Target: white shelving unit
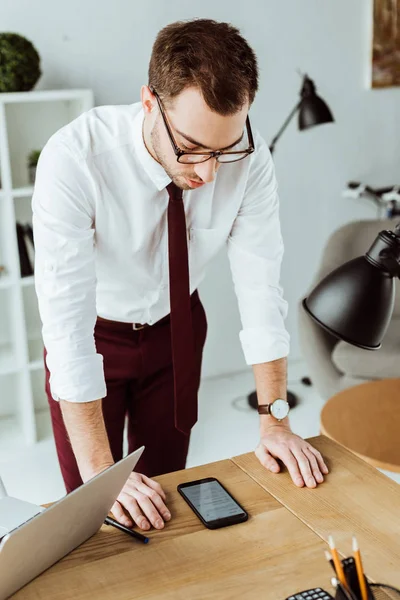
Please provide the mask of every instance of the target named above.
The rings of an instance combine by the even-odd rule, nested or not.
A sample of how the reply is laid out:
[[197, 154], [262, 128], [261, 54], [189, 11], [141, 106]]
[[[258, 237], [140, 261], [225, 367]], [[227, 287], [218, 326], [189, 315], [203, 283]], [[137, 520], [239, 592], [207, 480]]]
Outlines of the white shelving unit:
[[41, 335], [41, 326], [34, 284], [34, 276], [21, 277], [16, 228], [16, 223], [32, 223], [31, 201], [34, 187], [29, 184], [27, 158], [30, 151], [43, 148], [52, 134], [87, 110], [93, 107], [93, 94], [91, 90], [56, 90], [13, 93], [0, 93], [0, 263], [5, 268], [5, 273], [0, 276], [0, 440], [12, 440], [16, 447], [33, 444], [40, 438], [40, 424], [43, 419], [43, 412], [48, 410], [44, 387], [43, 345]]

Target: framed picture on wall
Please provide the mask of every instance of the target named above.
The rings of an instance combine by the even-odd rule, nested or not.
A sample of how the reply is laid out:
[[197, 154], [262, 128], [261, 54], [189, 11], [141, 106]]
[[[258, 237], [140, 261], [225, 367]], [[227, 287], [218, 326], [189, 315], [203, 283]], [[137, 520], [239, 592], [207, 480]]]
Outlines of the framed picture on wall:
[[372, 88], [378, 88], [396, 86], [400, 86], [400, 0], [374, 0], [373, 11], [373, 37], [372, 60]]

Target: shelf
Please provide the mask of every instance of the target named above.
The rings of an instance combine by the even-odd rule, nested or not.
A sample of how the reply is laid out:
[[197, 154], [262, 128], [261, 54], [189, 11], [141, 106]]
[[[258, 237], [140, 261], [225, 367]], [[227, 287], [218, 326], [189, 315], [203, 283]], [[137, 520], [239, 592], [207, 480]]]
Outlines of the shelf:
[[[11, 196], [14, 198], [31, 198], [33, 194], [34, 190], [34, 186], [25, 186], [21, 187], [15, 188], [11, 190]], [[0, 190], [0, 199], [5, 198], [8, 194], [4, 190]]]
[[51, 419], [49, 406], [35, 411], [36, 424], [37, 434], [37, 441], [39, 442], [44, 440], [49, 439], [53, 440], [54, 438]]
[[[5, 460], [9, 460], [11, 456], [24, 451], [26, 447], [26, 441], [20, 424], [16, 416], [0, 417], [0, 463]], [[37, 433], [37, 442], [47, 439], [53, 439], [53, 434], [49, 407], [35, 411], [35, 417]]]
[[[45, 387], [44, 345], [42, 339], [42, 327], [35, 288], [35, 278], [33, 274], [27, 277], [21, 277], [16, 223], [32, 225], [32, 200], [34, 188], [28, 166], [28, 156], [34, 150], [41, 150], [55, 133], [85, 112], [93, 108], [93, 91], [85, 89], [59, 89], [0, 94], [0, 157], [2, 181], [0, 188], [0, 262], [5, 268], [0, 277], [0, 455], [3, 450], [2, 440], [9, 450], [13, 444], [18, 449], [34, 442], [47, 431], [51, 432], [48, 403]], [[27, 236], [27, 248], [30, 261], [34, 266], [34, 250]]]
[[32, 186], [25, 186], [27, 187], [22, 187], [13, 189], [12, 192], [12, 196], [15, 198], [31, 197], [33, 195], [34, 187]]
[[46, 90], [22, 92], [16, 92], [2, 93], [0, 97], [0, 102], [7, 104], [15, 103], [50, 102], [55, 101], [78, 100], [86, 99], [88, 103], [92, 104], [93, 96], [91, 90], [83, 89], [62, 89], [58, 90]]
[[36, 371], [42, 369], [44, 369], [44, 359], [42, 358], [43, 359], [38, 359], [33, 361], [29, 363], [28, 367], [30, 371]]
[[15, 354], [12, 349], [11, 345], [5, 344], [0, 344], [0, 375], [7, 375], [12, 374], [18, 372], [20, 368], [17, 362]]
[[[15, 334], [14, 321], [16, 317], [15, 304], [15, 295], [4, 289], [0, 291], [0, 374], [3, 375], [14, 373], [18, 371], [21, 365], [17, 355], [17, 346]], [[1, 387], [1, 392], [3, 392], [3, 381]]]
[[35, 281], [34, 275], [33, 275], [21, 278], [20, 279], [20, 285], [23, 287], [27, 287], [33, 285], [34, 285]]
[[4, 374], [0, 379], [1, 392], [0, 413], [0, 419], [16, 418], [19, 422], [20, 426], [23, 426], [20, 419], [21, 411], [21, 406], [19, 399], [21, 393], [24, 387], [23, 382], [22, 372], [16, 372], [12, 373]]
[[0, 462], [10, 457], [15, 451], [20, 452], [25, 445], [25, 442], [22, 430], [16, 416], [11, 417], [4, 417], [0, 418]]
[[33, 284], [34, 282], [34, 277], [27, 277], [28, 281], [26, 285], [22, 285], [22, 278], [21, 281], [25, 320], [26, 331], [28, 347], [28, 356], [29, 363], [35, 362], [43, 357], [42, 324], [39, 311], [37, 298], [35, 289]]
[[43, 410], [49, 410], [48, 400], [45, 388], [45, 379], [44, 364], [42, 359], [41, 364], [42, 369], [38, 369], [31, 371], [30, 375], [32, 394], [33, 394], [34, 408], [35, 412]]
[[4, 289], [8, 289], [14, 285], [15, 281], [9, 276], [4, 276], [0, 278], [0, 290]]
[[[32, 197], [33, 187], [30, 181], [28, 165], [29, 154], [33, 151], [41, 151], [53, 134], [68, 124], [86, 109], [88, 96], [80, 96], [64, 92], [60, 94], [47, 94], [43, 96], [37, 95], [35, 102], [31, 101], [31, 95], [19, 95], [19, 99], [14, 102], [4, 103], [4, 110], [7, 123], [7, 141], [9, 149], [11, 173], [11, 179], [14, 197]], [[2, 99], [0, 95], [0, 103]]]
[[32, 370], [31, 365], [35, 365], [40, 361], [43, 367], [43, 357], [44, 345], [40, 333], [38, 333], [28, 339], [28, 353], [30, 362], [29, 365], [30, 370]]

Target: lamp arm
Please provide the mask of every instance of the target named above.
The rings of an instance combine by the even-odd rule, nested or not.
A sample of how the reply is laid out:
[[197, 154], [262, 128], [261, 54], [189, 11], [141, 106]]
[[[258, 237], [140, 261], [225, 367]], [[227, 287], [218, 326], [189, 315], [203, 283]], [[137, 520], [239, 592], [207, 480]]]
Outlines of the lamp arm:
[[275, 136], [272, 140], [269, 147], [271, 154], [274, 152], [275, 146], [277, 142], [289, 124], [293, 117], [296, 113], [300, 107], [302, 100], [300, 100], [293, 109]]

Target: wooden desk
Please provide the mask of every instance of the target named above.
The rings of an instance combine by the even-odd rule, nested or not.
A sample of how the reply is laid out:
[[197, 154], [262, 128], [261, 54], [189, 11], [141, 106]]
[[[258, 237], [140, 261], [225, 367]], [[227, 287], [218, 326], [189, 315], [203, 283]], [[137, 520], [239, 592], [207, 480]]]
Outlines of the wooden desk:
[[[104, 526], [95, 536], [13, 596], [13, 600], [38, 600], [44, 598], [55, 600], [203, 600], [207, 599], [252, 600], [283, 600], [292, 593], [311, 587], [323, 587], [330, 590], [331, 569], [324, 556], [328, 534], [333, 533], [340, 551], [350, 552], [352, 534], [356, 534], [360, 542], [367, 574], [373, 579], [400, 586], [400, 487], [347, 450], [327, 438], [319, 437], [311, 441], [327, 458], [331, 472], [324, 484], [314, 490], [295, 488], [286, 472], [275, 476], [262, 468], [253, 453], [156, 478], [166, 491], [173, 518], [162, 531], [151, 531], [151, 543], [145, 546], [113, 528]], [[220, 479], [249, 512], [249, 522], [214, 531], [205, 529], [176, 491], [176, 484], [207, 476], [214, 476]]]

